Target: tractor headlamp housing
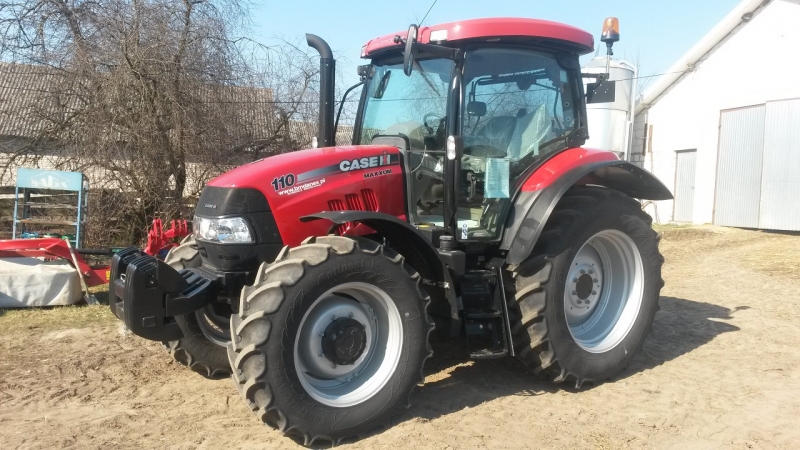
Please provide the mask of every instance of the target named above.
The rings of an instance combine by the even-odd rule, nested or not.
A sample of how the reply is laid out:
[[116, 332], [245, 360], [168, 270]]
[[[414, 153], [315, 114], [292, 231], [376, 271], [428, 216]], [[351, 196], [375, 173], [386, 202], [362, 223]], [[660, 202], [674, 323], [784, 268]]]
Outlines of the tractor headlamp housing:
[[195, 216], [193, 223], [193, 234], [195, 239], [226, 244], [227, 243], [254, 243], [253, 234], [244, 218], [239, 217], [221, 218], [207, 218]]

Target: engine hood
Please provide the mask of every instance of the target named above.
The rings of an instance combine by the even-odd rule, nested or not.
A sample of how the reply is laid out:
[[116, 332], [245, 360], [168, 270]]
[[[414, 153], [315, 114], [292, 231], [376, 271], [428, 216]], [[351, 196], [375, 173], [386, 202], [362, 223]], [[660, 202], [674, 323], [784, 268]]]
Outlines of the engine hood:
[[302, 224], [298, 219], [303, 216], [329, 210], [369, 210], [385, 212], [398, 217], [405, 217], [403, 182], [399, 149], [391, 146], [339, 146], [297, 151], [269, 157], [237, 168], [210, 181], [207, 186], [231, 189], [255, 189], [263, 193], [273, 213], [284, 244], [295, 245], [310, 235], [327, 234], [329, 224], [319, 221]]

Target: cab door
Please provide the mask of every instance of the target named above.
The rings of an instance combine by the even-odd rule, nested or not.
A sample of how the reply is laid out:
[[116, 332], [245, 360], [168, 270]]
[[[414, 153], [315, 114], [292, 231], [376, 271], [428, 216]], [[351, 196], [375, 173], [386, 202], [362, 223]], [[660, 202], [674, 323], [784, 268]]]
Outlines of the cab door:
[[566, 137], [576, 128], [575, 80], [571, 72], [560, 66], [555, 55], [522, 47], [506, 47], [477, 47], [468, 49], [465, 56], [462, 80], [463, 98], [460, 114], [460, 126], [464, 149], [457, 175], [456, 216], [456, 238], [463, 241], [490, 241], [498, 239], [515, 193], [515, 186], [525, 170], [542, 161], [549, 155], [565, 148]]

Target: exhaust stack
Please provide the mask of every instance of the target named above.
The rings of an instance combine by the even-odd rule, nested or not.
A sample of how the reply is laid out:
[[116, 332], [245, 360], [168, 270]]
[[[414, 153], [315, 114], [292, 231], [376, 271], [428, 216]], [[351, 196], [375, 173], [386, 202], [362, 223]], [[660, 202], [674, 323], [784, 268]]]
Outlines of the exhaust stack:
[[334, 114], [335, 72], [335, 61], [329, 45], [321, 37], [311, 34], [306, 34], [307, 43], [320, 54], [320, 101], [319, 118], [318, 145], [321, 147], [327, 147], [335, 145]]

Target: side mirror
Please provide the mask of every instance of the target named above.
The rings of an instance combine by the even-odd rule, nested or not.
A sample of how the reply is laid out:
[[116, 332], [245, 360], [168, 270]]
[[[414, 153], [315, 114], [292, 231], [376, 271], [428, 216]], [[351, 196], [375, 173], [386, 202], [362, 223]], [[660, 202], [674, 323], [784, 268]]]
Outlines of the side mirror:
[[586, 104], [606, 103], [611, 103], [615, 102], [616, 95], [615, 88], [617, 82], [605, 79], [601, 79], [596, 82], [587, 84], [586, 95], [587, 99]]
[[404, 55], [404, 62], [403, 66], [404, 72], [406, 76], [411, 76], [413, 69], [414, 57], [415, 57], [413, 45], [416, 42], [418, 30], [418, 26], [412, 23], [409, 27], [405, 44]]

